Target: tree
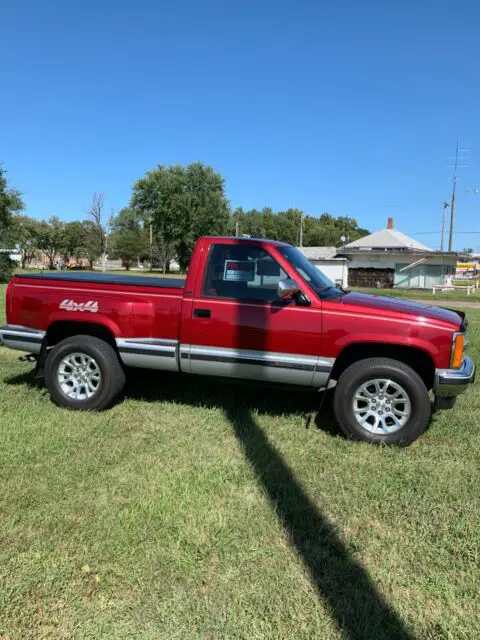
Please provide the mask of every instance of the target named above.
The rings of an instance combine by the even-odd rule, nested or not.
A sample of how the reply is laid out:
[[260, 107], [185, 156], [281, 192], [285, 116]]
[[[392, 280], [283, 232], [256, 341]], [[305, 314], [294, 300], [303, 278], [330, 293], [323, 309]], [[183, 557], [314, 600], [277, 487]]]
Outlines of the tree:
[[164, 255], [174, 247], [182, 270], [187, 267], [196, 240], [200, 235], [225, 234], [229, 228], [230, 222], [228, 203], [225, 197], [223, 177], [198, 161], [186, 167], [178, 165], [166, 167], [161, 165], [149, 172], [134, 185], [131, 205], [136, 209], [146, 225], [152, 224], [158, 247]]
[[113, 233], [126, 230], [135, 231], [139, 231], [141, 227], [141, 217], [138, 209], [126, 207], [120, 210], [117, 215], [112, 217], [110, 223], [110, 228]]
[[73, 221], [65, 224], [65, 237], [64, 248], [65, 254], [64, 259], [66, 261], [72, 258], [77, 258], [81, 257], [84, 251], [85, 234], [82, 222], [78, 221]]
[[332, 246], [341, 246], [343, 243], [341, 239], [341, 235], [348, 239], [347, 242], [351, 242], [369, 234], [369, 230], [359, 227], [356, 219], [345, 216], [340, 216], [336, 218], [332, 217], [334, 222], [333, 223], [337, 236]]
[[468, 254], [473, 254], [474, 251], [473, 248], [469, 247], [468, 248], [464, 248], [462, 251], [463, 253]]
[[185, 233], [177, 247], [177, 251], [180, 265], [186, 268], [189, 262], [196, 241], [200, 236], [207, 235], [225, 234], [228, 228], [230, 215], [229, 207], [224, 192], [224, 178], [202, 163], [198, 162], [188, 165], [185, 172], [185, 188], [184, 192], [185, 204]]
[[67, 240], [66, 233], [65, 223], [56, 217], [52, 217], [48, 221], [44, 221], [40, 223], [38, 231], [38, 248], [44, 252], [49, 261], [49, 269], [55, 269], [55, 258], [65, 250]]
[[111, 238], [113, 249], [113, 256], [122, 260], [123, 265], [128, 271], [131, 266], [145, 250], [145, 240], [142, 233], [129, 229], [125, 229], [112, 234]]
[[233, 226], [231, 233], [235, 235], [239, 234], [239, 237], [246, 236], [254, 238], [261, 238], [266, 237], [264, 226], [263, 227], [261, 212], [255, 209], [245, 211], [240, 207], [233, 212], [232, 220]]
[[152, 262], [159, 264], [163, 274], [168, 273], [170, 269], [170, 263], [176, 256], [175, 244], [172, 242], [169, 243], [164, 241], [162, 237], [157, 235], [154, 238], [152, 250]]
[[81, 223], [82, 227], [82, 244], [81, 255], [83, 256], [88, 260], [90, 269], [93, 269], [94, 261], [98, 259], [102, 254], [103, 247], [101, 241], [97, 228], [91, 220], [86, 220]]
[[7, 186], [7, 182], [5, 176], [5, 171], [0, 165], [0, 234], [3, 234], [10, 224], [12, 219], [12, 214], [24, 209], [24, 204], [22, 200], [20, 192]]
[[236, 209], [232, 215], [230, 227], [231, 227], [230, 233], [241, 236], [247, 236], [255, 238], [260, 238], [279, 239], [278, 233], [277, 222], [278, 217], [269, 206], [259, 210], [253, 209], [245, 212], [242, 208]]
[[[12, 222], [12, 217], [13, 213], [22, 210], [24, 207], [20, 192], [12, 188], [8, 188], [4, 170], [0, 165], [0, 249], [11, 249], [12, 247], [6, 246], [6, 242], [11, 241], [7, 234]], [[0, 253], [0, 281], [8, 281], [13, 271], [14, 266], [7, 253]]]
[[134, 208], [122, 208], [117, 215], [111, 218], [110, 226], [112, 233], [110, 237], [110, 241], [114, 257], [121, 259], [124, 266], [128, 270], [132, 263], [148, 253], [145, 231], [141, 225], [141, 221], [139, 211]]
[[101, 238], [98, 232], [98, 228], [92, 220], [85, 220], [81, 221], [73, 221], [65, 224], [65, 252], [68, 258], [85, 258], [88, 260], [90, 269], [93, 269], [93, 264], [102, 254], [102, 249]]
[[359, 228], [355, 219], [343, 216], [336, 218], [327, 212], [319, 217], [305, 215], [300, 209], [289, 209], [275, 213], [268, 207], [261, 210], [253, 209], [249, 211], [245, 211], [241, 208], [235, 210], [230, 221], [230, 232], [236, 234], [271, 239], [298, 245], [300, 240], [300, 226], [303, 219], [303, 246], [340, 246], [342, 236], [348, 237], [349, 242], [368, 234], [368, 230]]
[[21, 264], [23, 270], [26, 266], [26, 264], [32, 261], [35, 257], [38, 251], [38, 237], [40, 222], [28, 216], [16, 214], [12, 218], [11, 224], [8, 231], [9, 243], [12, 248], [14, 247], [21, 253]]
[[276, 215], [270, 207], [264, 207], [261, 212], [261, 219], [262, 229], [264, 233], [264, 237], [269, 238], [274, 240], [278, 240], [279, 238], [278, 234], [277, 219]]
[[93, 227], [98, 237], [98, 241], [101, 247], [101, 253], [105, 261], [107, 252], [107, 246], [108, 232], [111, 220], [113, 216], [113, 211], [105, 223], [104, 206], [105, 208], [104, 199], [104, 193], [94, 192], [92, 195], [88, 215], [92, 218], [91, 222], [93, 222]]
[[302, 211], [298, 209], [288, 209], [288, 210], [280, 212], [276, 215], [277, 238], [279, 240], [294, 245], [298, 245], [300, 241], [300, 227], [303, 215], [304, 215]]

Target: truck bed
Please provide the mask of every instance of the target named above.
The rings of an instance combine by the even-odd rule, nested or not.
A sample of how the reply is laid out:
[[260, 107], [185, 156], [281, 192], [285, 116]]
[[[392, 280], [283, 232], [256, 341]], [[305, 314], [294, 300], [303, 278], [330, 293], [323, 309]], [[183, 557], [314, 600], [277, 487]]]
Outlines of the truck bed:
[[140, 276], [120, 275], [104, 273], [80, 272], [56, 272], [28, 274], [16, 274], [15, 278], [23, 278], [45, 280], [57, 280], [71, 282], [83, 282], [120, 285], [135, 285], [159, 288], [174, 288], [183, 289], [185, 285], [185, 279], [181, 278], [171, 278]]

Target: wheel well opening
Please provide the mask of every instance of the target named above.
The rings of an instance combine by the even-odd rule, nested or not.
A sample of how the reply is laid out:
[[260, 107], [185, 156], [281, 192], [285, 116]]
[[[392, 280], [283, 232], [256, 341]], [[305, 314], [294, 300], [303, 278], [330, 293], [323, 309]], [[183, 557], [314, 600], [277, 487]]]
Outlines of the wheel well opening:
[[420, 375], [426, 386], [430, 390], [434, 385], [435, 367], [434, 362], [429, 354], [421, 350], [414, 347], [373, 343], [359, 343], [345, 347], [336, 360], [331, 375], [332, 379], [338, 380], [340, 376], [350, 365], [359, 360], [370, 358], [391, 358], [399, 361], [409, 366]]
[[116, 350], [116, 344], [114, 336], [110, 330], [102, 325], [86, 322], [64, 321], [59, 321], [54, 323], [48, 328], [46, 336], [48, 347], [54, 346], [64, 339], [78, 335], [89, 335], [103, 340], [112, 346]]

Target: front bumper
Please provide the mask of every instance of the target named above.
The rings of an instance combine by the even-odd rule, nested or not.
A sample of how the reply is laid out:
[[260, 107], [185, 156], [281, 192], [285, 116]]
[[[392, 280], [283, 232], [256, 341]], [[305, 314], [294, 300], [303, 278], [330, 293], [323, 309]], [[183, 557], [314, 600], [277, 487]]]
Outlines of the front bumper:
[[435, 373], [434, 394], [437, 397], [455, 397], [464, 392], [468, 386], [475, 381], [476, 368], [470, 357], [465, 357], [462, 366], [458, 369], [437, 369]]

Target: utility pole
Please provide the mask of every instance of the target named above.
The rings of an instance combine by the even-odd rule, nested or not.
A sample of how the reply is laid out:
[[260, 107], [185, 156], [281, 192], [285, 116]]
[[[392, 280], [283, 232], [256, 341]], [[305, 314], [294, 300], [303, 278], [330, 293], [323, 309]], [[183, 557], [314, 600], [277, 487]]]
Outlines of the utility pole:
[[445, 201], [444, 200], [443, 207], [442, 222], [441, 241], [441, 245], [440, 250], [443, 251], [444, 249], [445, 227], [446, 221], [446, 209], [450, 206], [449, 202]]
[[107, 251], [108, 247], [107, 246], [108, 242], [108, 238], [109, 237], [105, 236], [104, 245], [102, 253], [102, 272], [105, 272], [106, 270], [106, 265]]
[[154, 271], [153, 270], [153, 227], [152, 222], [150, 222], [149, 231], [149, 235], [150, 255], [150, 272]]
[[[449, 234], [448, 251], [450, 252], [452, 251], [453, 237], [454, 221], [455, 207], [456, 185], [456, 170], [453, 179], [452, 196], [450, 208], [450, 225]], [[457, 145], [457, 155], [458, 153], [458, 143]]]
[[302, 247], [303, 245], [303, 210], [300, 215], [300, 225], [299, 242], [299, 246]]
[[[461, 160], [464, 161], [469, 159], [464, 157], [459, 158], [459, 142], [457, 139], [456, 152], [454, 159], [454, 164], [453, 169], [454, 171], [452, 181], [452, 196], [450, 204], [450, 226], [449, 233], [448, 252], [452, 251], [453, 247], [453, 241], [454, 223], [455, 216], [456, 194], [457, 169], [461, 166], [457, 163]], [[460, 165], [465, 167], [467, 165]], [[462, 151], [466, 151], [464, 148]]]
[[239, 223], [238, 218], [237, 218], [235, 226], [235, 236], [238, 237], [239, 237]]

